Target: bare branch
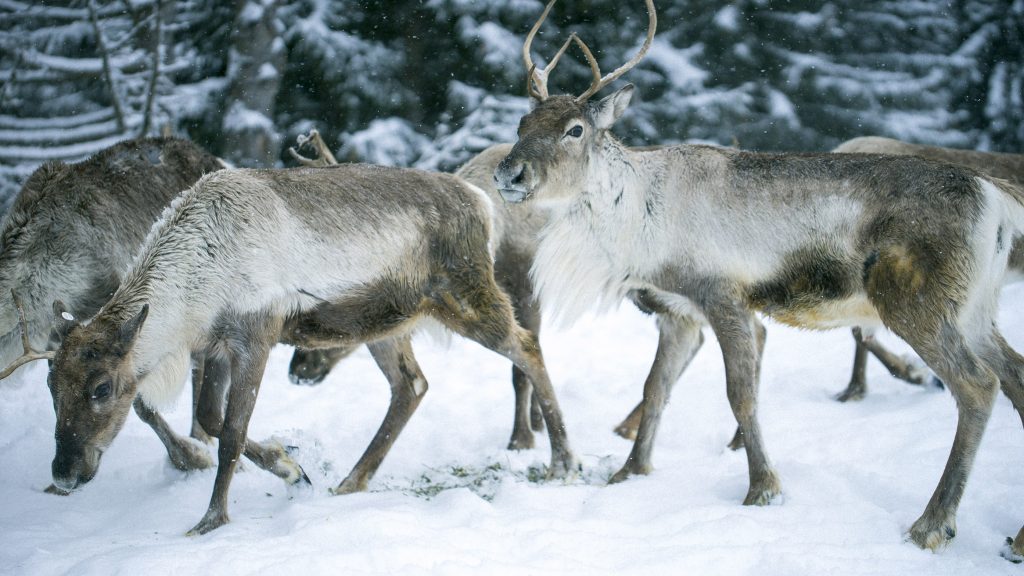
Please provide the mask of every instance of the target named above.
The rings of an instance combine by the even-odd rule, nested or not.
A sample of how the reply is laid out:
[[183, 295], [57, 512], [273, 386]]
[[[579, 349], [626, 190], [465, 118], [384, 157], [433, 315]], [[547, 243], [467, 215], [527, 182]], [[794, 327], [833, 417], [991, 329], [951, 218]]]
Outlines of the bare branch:
[[54, 351], [38, 352], [32, 349], [29, 340], [26, 317], [22, 303], [13, 288], [11, 292], [19, 317], [19, 324], [21, 331], [21, 336], [24, 353], [0, 373], [0, 380], [6, 378], [23, 365], [35, 360], [52, 359], [55, 355]]
[[122, 133], [125, 129], [125, 121], [123, 109], [113, 76], [112, 68], [110, 62], [109, 52], [104, 35], [100, 27], [94, 0], [88, 0], [87, 5], [90, 21], [97, 38], [97, 43], [102, 60], [102, 66], [103, 72], [112, 96], [112, 104], [115, 110], [118, 129]]
[[148, 84], [148, 90], [143, 112], [144, 118], [139, 136], [143, 137], [147, 135], [151, 129], [152, 125], [153, 106], [157, 89], [157, 84], [160, 72], [162, 41], [162, 0], [156, 0], [153, 8], [154, 28], [153, 35], [152, 50], [151, 73]]

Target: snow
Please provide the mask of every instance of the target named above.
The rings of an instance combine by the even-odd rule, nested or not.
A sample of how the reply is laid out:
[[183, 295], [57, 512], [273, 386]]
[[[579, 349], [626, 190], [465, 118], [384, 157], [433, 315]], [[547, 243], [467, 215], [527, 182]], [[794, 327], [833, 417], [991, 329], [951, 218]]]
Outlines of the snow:
[[464, 16], [458, 20], [458, 29], [461, 40], [468, 44], [479, 41], [483, 62], [494, 67], [501, 68], [511, 62], [517, 62], [521, 59], [522, 39], [517, 35], [493, 22], [487, 22], [479, 23], [470, 16]]
[[[1018, 574], [1021, 569], [998, 557], [1005, 536], [1016, 534], [1024, 518], [1019, 492], [1022, 459], [1021, 421], [1004, 397], [998, 398], [960, 509], [956, 540], [937, 554], [903, 541], [903, 534], [923, 509], [942, 471], [954, 432], [956, 408], [949, 394], [896, 382], [876, 361], [869, 364], [870, 395], [860, 403], [841, 405], [830, 398], [846, 384], [853, 343], [847, 331], [805, 332], [768, 324], [760, 413], [767, 448], [784, 484], [782, 501], [762, 509], [740, 505], [748, 485], [745, 455], [725, 448], [735, 426], [725, 395], [722, 362], [712, 336], [682, 378], [666, 411], [654, 453], [655, 471], [610, 487], [606, 481], [628, 454], [630, 444], [610, 432], [637, 400], [657, 341], [653, 320], [625, 305], [607, 316], [586, 318], [565, 332], [546, 326], [541, 339], [574, 450], [584, 464], [582, 475], [570, 481], [535, 481], [550, 455], [542, 435], [535, 450], [516, 453], [502, 449], [510, 431], [512, 400], [508, 363], [491, 352], [457, 338], [447, 350], [421, 338], [414, 345], [432, 387], [365, 494], [329, 496], [327, 492], [352, 466], [383, 417], [389, 395], [384, 381], [365, 350], [348, 359], [319, 387], [295, 387], [285, 378], [290, 349], [274, 349], [250, 427], [252, 438], [275, 437], [298, 448], [297, 457], [314, 483], [314, 489], [292, 493], [276, 478], [247, 463], [235, 477], [230, 497], [231, 523], [203, 537], [183, 536], [206, 510], [215, 471], [185, 473], [172, 470], [155, 436], [133, 415], [105, 456], [97, 478], [68, 498], [45, 494], [53, 450], [53, 414], [42, 364], [0, 388], [0, 567], [14, 574], [318, 574], [532, 574], [909, 575]], [[1000, 323], [1013, 346], [1024, 348], [1024, 310], [1014, 306], [1024, 295], [1024, 284], [1004, 290]], [[185, 396], [167, 417], [178, 430], [187, 430], [189, 399]], [[880, 335], [889, 345], [907, 350], [887, 334]]]
[[713, 20], [718, 27], [726, 31], [733, 32], [737, 32], [739, 29], [738, 21], [740, 16], [737, 6], [729, 5], [724, 7], [715, 14]]
[[[26, 162], [41, 162], [47, 159], [77, 160], [96, 153], [127, 138], [126, 134], [115, 134], [86, 142], [64, 145], [44, 147], [40, 146], [8, 146], [0, 145], [0, 158], [7, 160]], [[131, 121], [126, 128], [129, 132], [138, 126]]]
[[409, 166], [429, 145], [430, 141], [425, 136], [418, 134], [408, 121], [395, 117], [372, 121], [366, 129], [354, 134], [343, 135], [341, 139], [344, 143], [339, 152], [342, 158], [358, 158], [365, 162], [393, 166]]
[[245, 130], [262, 131], [269, 133], [273, 133], [275, 127], [271, 119], [266, 116], [263, 112], [250, 109], [240, 101], [233, 102], [226, 115], [224, 121], [225, 126], [236, 132], [241, 132]]
[[704, 87], [704, 83], [711, 74], [693, 64], [693, 60], [703, 56], [704, 46], [698, 43], [684, 49], [679, 49], [675, 47], [666, 39], [655, 37], [650, 49], [645, 58], [645, 65], [654, 67], [661, 70], [675, 89], [694, 92], [698, 91]]

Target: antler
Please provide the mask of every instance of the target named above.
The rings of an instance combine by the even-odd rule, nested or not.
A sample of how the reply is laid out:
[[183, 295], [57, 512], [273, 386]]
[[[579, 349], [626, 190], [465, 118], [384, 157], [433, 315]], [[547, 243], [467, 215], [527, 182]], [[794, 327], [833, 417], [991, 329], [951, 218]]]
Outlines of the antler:
[[316, 159], [307, 158], [299, 154], [294, 147], [289, 147], [288, 151], [297, 161], [305, 166], [314, 167], [321, 167], [338, 164], [336, 159], [331, 152], [318, 131], [314, 127], [307, 135], [299, 135], [297, 138], [297, 144], [300, 149], [304, 146], [309, 145], [316, 151], [317, 155]]
[[571, 42], [575, 41], [580, 47], [585, 46], [575, 33], [571, 34], [545, 68], [538, 68], [533, 62], [530, 53], [530, 47], [535, 36], [556, 1], [550, 0], [542, 14], [529, 33], [524, 43], [523, 50], [524, 63], [528, 71], [527, 84], [527, 90], [529, 95], [539, 100], [543, 100], [549, 97], [547, 86], [548, 74], [553, 70]]
[[645, 0], [649, 18], [648, 32], [643, 45], [636, 55], [629, 61], [602, 78], [597, 62], [589, 48], [581, 41], [579, 42], [581, 49], [584, 53], [592, 70], [595, 79], [591, 86], [582, 94], [576, 98], [576, 102], [583, 102], [633, 68], [644, 57], [652, 42], [656, 30], [657, 22], [656, 12], [652, 0]]
[[19, 325], [21, 329], [22, 344], [24, 351], [23, 355], [15, 360], [5, 369], [0, 374], [0, 380], [8, 377], [16, 370], [23, 365], [31, 361], [47, 359], [52, 359], [55, 355], [55, 351], [38, 352], [32, 349], [30, 345], [27, 328], [27, 322], [23, 306], [20, 299], [12, 288], [11, 294], [19, 315]]

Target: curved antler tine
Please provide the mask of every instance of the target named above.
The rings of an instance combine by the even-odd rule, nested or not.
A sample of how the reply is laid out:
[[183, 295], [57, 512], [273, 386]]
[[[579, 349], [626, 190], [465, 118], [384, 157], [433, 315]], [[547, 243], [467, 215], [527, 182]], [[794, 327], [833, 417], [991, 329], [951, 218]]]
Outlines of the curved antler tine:
[[593, 77], [593, 83], [599, 83], [601, 79], [601, 75], [598, 63], [592, 52], [586, 44], [577, 36], [573, 33], [573, 39], [574, 39], [586, 58], [591, 69]]
[[633, 68], [643, 58], [650, 47], [656, 30], [657, 22], [656, 12], [653, 4], [653, 0], [645, 0], [649, 18], [648, 32], [643, 45], [636, 55], [627, 62], [607, 75], [601, 78], [599, 82], [592, 84], [588, 90], [576, 98], [576, 102], [583, 102], [609, 84], [614, 81]]
[[529, 70], [527, 78], [527, 92], [529, 96], [539, 101], [543, 100], [547, 97], [546, 93], [542, 94], [540, 90], [535, 87], [539, 85], [536, 79], [537, 78], [535, 74], [536, 70], [536, 66], [534, 64]]
[[299, 134], [296, 139], [299, 148], [306, 146], [313, 148], [318, 157], [314, 159], [303, 156], [293, 147], [289, 147], [288, 151], [291, 156], [302, 165], [312, 167], [321, 167], [338, 164], [337, 161], [324, 141], [317, 129], [313, 128], [308, 134]]
[[[527, 82], [528, 95], [538, 100], [545, 100], [549, 95], [547, 88], [547, 82], [549, 73], [554, 69], [560, 59], [567, 49], [575, 37], [578, 40], [574, 32], [564, 43], [553, 58], [544, 69], [537, 69], [535, 65], [531, 67]], [[536, 89], [533, 88], [536, 84]]]
[[546, 78], [556, 66], [558, 62], [569, 46], [574, 39], [579, 42], [578, 36], [574, 33], [571, 33], [570, 36], [563, 44], [544, 70], [543, 72]]
[[13, 288], [11, 292], [14, 303], [19, 315], [19, 325], [21, 329], [21, 336], [24, 352], [22, 356], [18, 358], [2, 371], [0, 371], [0, 380], [8, 377], [16, 370], [23, 365], [32, 361], [46, 359], [51, 359], [57, 354], [53, 351], [39, 352], [32, 350], [29, 341], [26, 316], [20, 299]]
[[530, 53], [530, 49], [533, 40], [540, 27], [545, 20], [554, 4], [558, 0], [550, 0], [541, 15], [528, 34], [523, 47], [523, 57], [525, 66], [528, 72], [527, 86], [529, 95], [541, 100], [546, 99], [548, 95], [546, 83], [546, 77], [542, 70], [538, 69], [532, 60]]

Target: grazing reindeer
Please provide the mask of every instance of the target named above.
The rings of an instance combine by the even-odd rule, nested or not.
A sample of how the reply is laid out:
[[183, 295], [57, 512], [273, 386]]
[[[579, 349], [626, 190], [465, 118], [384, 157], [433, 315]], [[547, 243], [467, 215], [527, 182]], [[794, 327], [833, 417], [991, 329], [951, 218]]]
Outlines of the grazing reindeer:
[[[494, 224], [495, 264], [495, 277], [500, 287], [509, 295], [517, 319], [525, 329], [539, 335], [541, 314], [528, 273], [537, 249], [540, 231], [548, 221], [548, 211], [533, 204], [512, 204], [503, 202], [494, 185], [493, 171], [512, 148], [512, 144], [497, 144], [486, 149], [458, 169], [456, 175], [486, 191], [496, 204]], [[670, 387], [679, 377], [703, 343], [700, 320], [675, 314], [644, 291], [629, 293], [630, 299], [643, 311], [658, 314], [659, 344], [648, 379], [662, 379]], [[514, 450], [534, 447], [532, 430], [543, 430], [543, 422], [535, 396], [531, 410], [529, 381], [521, 370], [513, 365], [512, 379], [516, 398], [513, 431], [508, 447]], [[352, 352], [352, 348], [299, 349], [294, 352], [288, 375], [297, 384], [315, 384], [320, 382], [337, 362]], [[289, 148], [293, 157], [306, 166], [326, 166], [336, 163], [316, 130], [299, 140], [300, 146], [308, 141], [317, 152], [317, 159], [306, 158]], [[641, 401], [615, 429], [616, 434], [628, 439], [635, 439], [643, 407]]]
[[[1000, 384], [1024, 421], [1024, 359], [1007, 345], [994, 322], [998, 296], [1012, 242], [1024, 228], [1024, 190], [970, 169], [909, 156], [818, 154], [764, 154], [700, 145], [680, 145], [652, 151], [629, 151], [609, 131], [631, 101], [632, 84], [595, 103], [588, 99], [634, 66], [650, 44], [656, 20], [651, 0], [647, 0], [651, 29], [642, 50], [626, 64], [603, 77], [590, 51], [576, 37], [597, 79], [581, 96], [547, 96], [545, 73], [528, 63], [530, 93], [539, 102], [520, 122], [517, 143], [495, 172], [496, 185], [508, 202], [543, 201], [557, 211], [543, 233], [532, 272], [543, 301], [563, 304], [566, 310], [577, 313], [587, 302], [613, 302], [632, 289], [645, 289], [673, 307], [702, 315], [715, 331], [723, 353], [729, 402], [742, 432], [748, 460], [750, 485], [744, 504], [766, 504], [781, 492], [779, 480], [765, 453], [757, 415], [757, 342], [753, 321], [755, 310], [791, 325], [820, 329], [849, 325], [886, 326], [909, 343], [951, 390], [958, 406], [958, 427], [947, 466], [922, 516], [910, 527], [909, 536], [917, 545], [935, 550], [954, 537], [956, 510]], [[638, 436], [653, 435], [656, 412], [665, 390], [644, 390], [647, 401]], [[638, 472], [629, 459], [619, 474]], [[1024, 553], [1024, 529], [1013, 550]]]
[[[119, 285], [122, 275], [153, 222], [176, 195], [207, 173], [224, 168], [220, 161], [187, 141], [171, 138], [148, 138], [120, 142], [75, 165], [53, 162], [43, 165], [29, 177], [0, 226], [0, 366], [10, 366], [0, 377], [6, 376], [31, 356], [15, 359], [22, 350], [12, 289], [18, 290], [27, 303], [23, 333], [29, 347], [54, 350], [57, 346], [52, 333], [51, 303], [61, 299], [75, 316], [88, 317], [95, 313]], [[140, 401], [133, 403], [138, 416], [152, 427], [166, 447], [173, 466], [184, 470], [210, 467], [214, 464], [205, 450], [174, 433], [160, 415]], [[203, 439], [206, 435], [194, 423], [193, 436]], [[195, 382], [201, 382], [201, 370]]]
[[[246, 444], [246, 431], [271, 346], [279, 340], [304, 346], [347, 345], [370, 341], [393, 369], [385, 371], [395, 395], [380, 430], [354, 471], [335, 490], [335, 494], [361, 489], [428, 389], [408, 343], [407, 333], [418, 318], [430, 315], [452, 330], [508, 357], [527, 374], [539, 393], [552, 449], [549, 476], [564, 476], [576, 467], [560, 412], [536, 340], [516, 324], [508, 299], [495, 284], [489, 242], [492, 205], [483, 192], [453, 176], [365, 165], [340, 165], [327, 168], [280, 170], [233, 170], [210, 173], [177, 198], [153, 227], [122, 284], [92, 320], [82, 325], [54, 310], [62, 340], [50, 370], [50, 383], [57, 414], [54, 483], [67, 491], [91, 479], [102, 453], [115, 437], [136, 395], [151, 403], [178, 395], [190, 354], [197, 353], [220, 360], [214, 364], [230, 375], [225, 411], [198, 414], [203, 428], [219, 438], [217, 475], [208, 511], [189, 534], [203, 534], [228, 522], [227, 495], [237, 460]], [[301, 469], [275, 457], [263, 465], [292, 484], [300, 479]]]
[[[884, 137], [858, 137], [840, 144], [833, 152], [840, 153], [861, 153], [911, 155], [967, 166], [993, 177], [1005, 179], [1019, 186], [1024, 185], [1024, 155], [975, 151], [914, 144]], [[872, 352], [894, 376], [914, 384], [926, 384], [935, 379], [917, 363], [895, 354], [888, 350], [879, 342], [869, 336], [865, 337], [859, 327], [852, 330], [856, 345], [852, 375], [847, 388], [836, 397], [839, 401], [860, 400], [867, 394], [866, 375], [867, 352]], [[1014, 240], [1009, 259], [1009, 268], [1015, 277], [1024, 273], [1024, 240]]]
[[[456, 174], [489, 193], [496, 201], [493, 222], [492, 241], [495, 245], [495, 278], [501, 288], [509, 295], [516, 318], [520, 325], [539, 339], [540, 317], [529, 280], [525, 275], [515, 273], [528, 270], [531, 257], [536, 245], [536, 234], [546, 221], [546, 217], [542, 212], [519, 206], [509, 206], [502, 202], [491, 184], [493, 169], [511, 148], [511, 145], [498, 145], [487, 149], [464, 166]], [[533, 448], [534, 444], [533, 430], [543, 430], [543, 418], [537, 398], [531, 394], [531, 386], [523, 371], [513, 364], [513, 383], [516, 394], [514, 425], [508, 448], [516, 450]], [[289, 366], [289, 379], [297, 385], [315, 385], [321, 382], [335, 365], [354, 351], [355, 347], [296, 348]], [[304, 157], [293, 148], [289, 148], [289, 153], [301, 164], [311, 167], [337, 166], [337, 161], [316, 129], [298, 138], [298, 147], [309, 146], [318, 153], [315, 159]], [[511, 221], [518, 225], [511, 228], [505, 224]], [[504, 234], [509, 229], [515, 234]]]

